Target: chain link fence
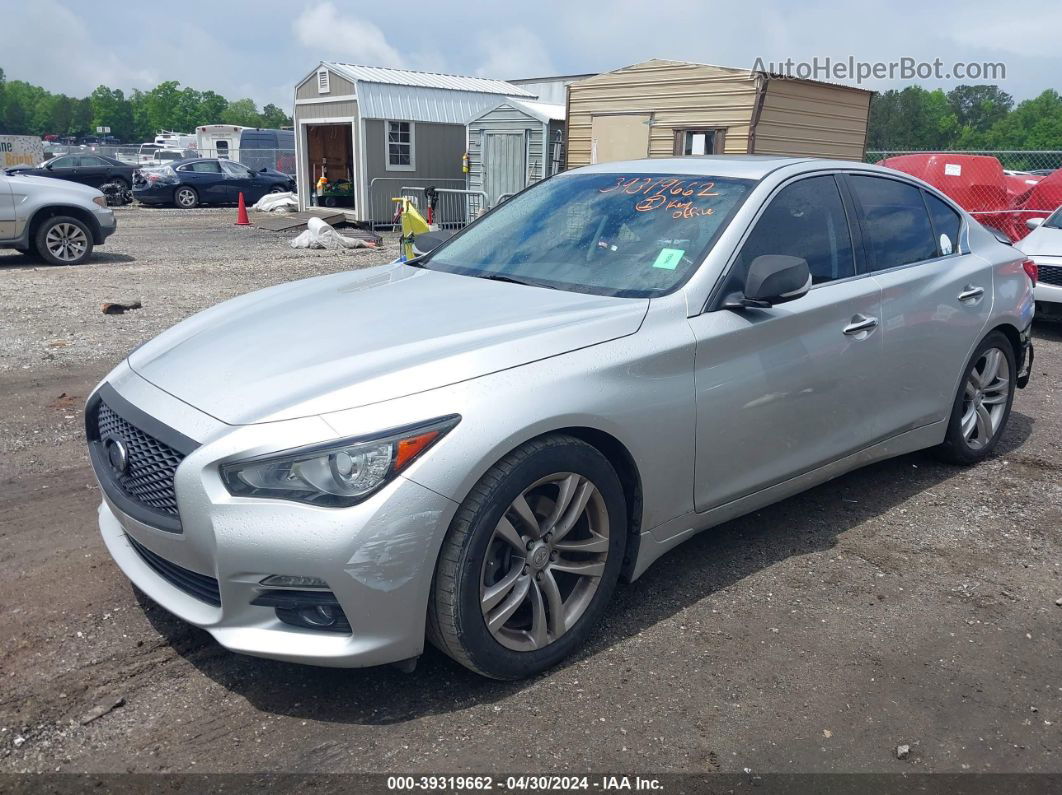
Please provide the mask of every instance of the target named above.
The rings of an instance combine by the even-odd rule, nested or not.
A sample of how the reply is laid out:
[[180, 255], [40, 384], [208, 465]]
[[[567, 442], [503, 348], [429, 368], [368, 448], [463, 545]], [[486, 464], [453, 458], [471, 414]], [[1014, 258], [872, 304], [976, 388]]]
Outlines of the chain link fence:
[[947, 195], [985, 225], [1001, 231], [1015, 242], [1028, 234], [1027, 222], [1033, 218], [1045, 218], [1062, 204], [1062, 150], [935, 151], [868, 151], [865, 156], [868, 162], [896, 169], [922, 179]]
[[167, 149], [151, 144], [110, 146], [104, 145], [67, 145], [47, 144], [45, 148], [46, 157], [57, 157], [63, 155], [102, 155], [133, 166], [148, 166], [167, 165], [178, 159], [222, 157], [235, 160], [255, 170], [267, 168], [292, 176], [296, 173], [295, 149], [260, 149], [242, 148], [237, 150], [188, 148], [182, 149]]

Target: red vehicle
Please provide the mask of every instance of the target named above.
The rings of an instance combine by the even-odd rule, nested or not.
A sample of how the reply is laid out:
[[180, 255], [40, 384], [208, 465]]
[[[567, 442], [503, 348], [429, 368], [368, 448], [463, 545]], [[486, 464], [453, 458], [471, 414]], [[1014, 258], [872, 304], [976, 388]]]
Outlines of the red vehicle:
[[1056, 171], [1048, 177], [1005, 173], [998, 159], [990, 156], [949, 153], [921, 153], [894, 157], [880, 161], [879, 165], [889, 167], [922, 179], [948, 195], [985, 225], [997, 229], [1016, 242], [1029, 233], [1024, 221], [1032, 217], [1044, 217], [1062, 204], [1062, 175], [1062, 171]]

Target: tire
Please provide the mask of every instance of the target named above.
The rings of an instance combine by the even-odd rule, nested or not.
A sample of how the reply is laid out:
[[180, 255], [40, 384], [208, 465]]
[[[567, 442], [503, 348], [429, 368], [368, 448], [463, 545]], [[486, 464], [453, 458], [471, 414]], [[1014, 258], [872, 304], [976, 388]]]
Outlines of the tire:
[[176, 206], [183, 209], [193, 209], [199, 205], [199, 198], [196, 190], [190, 186], [184, 185], [180, 185], [174, 191], [173, 201]]
[[277, 194], [287, 192], [289, 191], [286, 188], [280, 185], [272, 186], [268, 192], [270, 194]]
[[[462, 665], [488, 677], [505, 680], [525, 678], [553, 666], [581, 646], [607, 606], [618, 579], [626, 544], [627, 524], [626, 504], [620, 480], [608, 460], [594, 447], [573, 437], [557, 434], [530, 441], [504, 457], [482, 477], [459, 508], [445, 538], [437, 565], [429, 604], [428, 637], [431, 642]], [[559, 517], [549, 516], [564, 493], [571, 495]]]
[[92, 232], [85, 223], [76, 218], [65, 216], [55, 216], [44, 220], [34, 235], [34, 246], [40, 258], [52, 265], [79, 265], [91, 255], [94, 245]]
[[[954, 400], [945, 440], [936, 450], [941, 459], [954, 464], [969, 465], [982, 461], [992, 453], [1005, 429], [1010, 414], [1015, 391], [1017, 370], [1015, 354], [1008, 338], [1000, 332], [994, 331], [985, 337], [975, 350], [964, 371], [963, 377]], [[995, 373], [986, 385], [982, 380], [989, 368]]]
[[130, 190], [130, 183], [123, 177], [117, 176], [107, 181], [115, 185], [122, 191]]

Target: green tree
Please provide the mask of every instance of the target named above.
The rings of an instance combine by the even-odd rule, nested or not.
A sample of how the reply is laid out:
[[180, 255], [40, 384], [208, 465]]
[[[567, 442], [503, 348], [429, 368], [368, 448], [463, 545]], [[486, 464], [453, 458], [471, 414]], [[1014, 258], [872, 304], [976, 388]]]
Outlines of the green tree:
[[928, 150], [949, 148], [958, 136], [961, 128], [957, 118], [942, 90], [928, 91], [918, 86], [910, 86], [902, 90], [889, 90], [876, 95], [872, 100], [868, 134], [868, 150]]
[[246, 98], [229, 103], [221, 118], [222, 123], [241, 126], [254, 127], [259, 126], [260, 118], [257, 107], [253, 100]]
[[94, 90], [90, 96], [93, 111], [91, 124], [93, 129], [102, 126], [111, 128], [110, 134], [123, 141], [129, 141], [134, 135], [133, 109], [131, 102], [127, 100], [120, 89], [111, 89], [102, 85]]
[[1014, 105], [1012, 96], [1001, 90], [997, 85], [959, 85], [947, 93], [948, 102], [961, 127], [972, 132], [983, 133], [1008, 115]]
[[197, 126], [203, 125], [220, 123], [227, 108], [229, 103], [225, 98], [212, 91], [209, 90], [202, 92]]
[[260, 127], [271, 129], [278, 129], [282, 127], [291, 125], [292, 121], [282, 109], [273, 104], [268, 104], [263, 107]]
[[159, 130], [174, 130], [178, 128], [179, 114], [179, 81], [164, 81], [145, 95], [146, 117], [152, 132]]
[[1022, 102], [1012, 111], [993, 125], [984, 138], [985, 147], [995, 149], [1058, 149], [1062, 140], [1062, 97], [1056, 90], [1046, 90], [1036, 98]]

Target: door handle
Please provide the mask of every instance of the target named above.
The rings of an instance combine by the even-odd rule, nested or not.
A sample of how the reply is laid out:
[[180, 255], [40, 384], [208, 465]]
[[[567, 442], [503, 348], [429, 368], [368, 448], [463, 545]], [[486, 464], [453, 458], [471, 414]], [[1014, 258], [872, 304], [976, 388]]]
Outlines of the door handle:
[[869, 317], [859, 314], [853, 316], [851, 323], [843, 329], [843, 334], [853, 336], [871, 330], [878, 325], [878, 319], [874, 317]]
[[966, 285], [963, 290], [958, 296], [958, 301], [970, 301], [982, 297], [984, 294], [984, 289], [980, 287], [970, 285]]

